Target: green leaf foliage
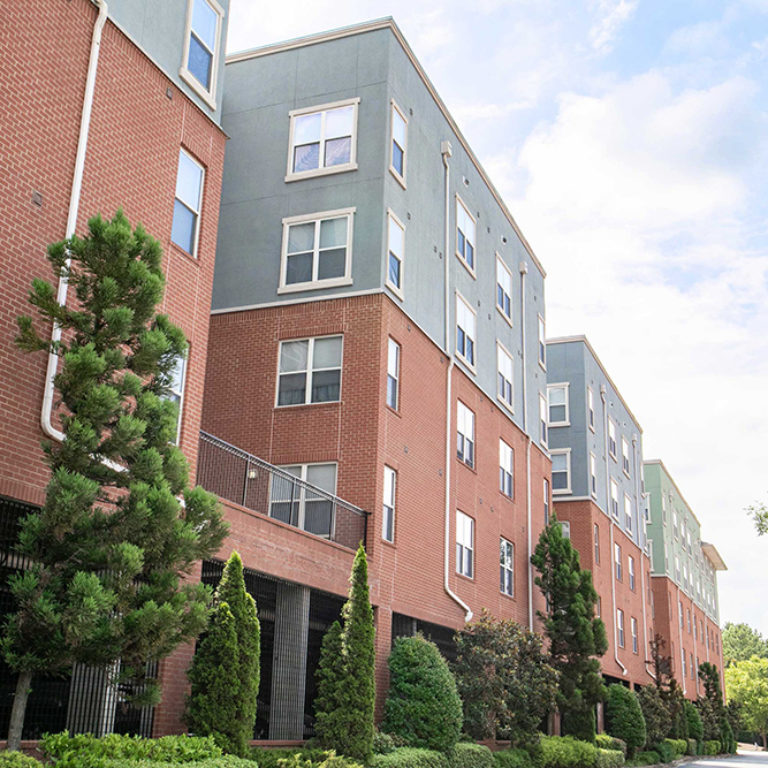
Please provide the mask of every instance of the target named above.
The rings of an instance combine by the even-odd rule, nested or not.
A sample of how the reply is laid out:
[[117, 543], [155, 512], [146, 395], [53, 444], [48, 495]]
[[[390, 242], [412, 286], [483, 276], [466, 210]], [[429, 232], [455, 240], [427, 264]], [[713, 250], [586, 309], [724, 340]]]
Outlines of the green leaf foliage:
[[42, 768], [43, 764], [33, 757], [24, 754], [18, 751], [2, 751], [0, 754], [0, 768]]
[[[188, 486], [187, 466], [178, 448], [170, 443], [176, 432], [177, 408], [167, 397], [175, 361], [186, 354], [187, 344], [181, 331], [154, 309], [164, 294], [161, 246], [139, 226], [133, 231], [121, 211], [110, 222], [96, 216], [88, 221], [88, 234], [49, 246], [48, 257], [56, 280], [61, 275], [68, 280], [71, 301], [60, 307], [52, 284], [35, 279], [29, 299], [43, 323], [33, 323], [30, 317], [19, 318], [18, 346], [31, 352], [52, 351], [62, 360], [55, 381], [64, 441], [44, 446], [51, 475], [43, 508], [22, 520], [17, 551], [31, 564], [26, 572], [8, 581], [16, 608], [6, 622], [1, 646], [6, 662], [16, 672], [63, 672], [75, 662], [109, 665], [121, 658], [121, 679], [141, 681], [146, 701], [159, 698], [155, 680], [144, 680], [147, 661], [165, 657], [180, 643], [196, 637], [205, 625], [209, 590], [184, 578], [197, 562], [216, 553], [226, 530], [215, 496]], [[62, 327], [62, 339], [54, 344], [35, 330], [52, 321]]]
[[703, 739], [703, 727], [700, 715], [695, 705], [687, 699], [684, 703], [684, 712], [688, 728], [688, 738], [700, 741]]
[[646, 685], [637, 692], [637, 696], [642, 712], [646, 726], [646, 744], [649, 748], [665, 739], [668, 730], [669, 714], [663, 698], [660, 689], [653, 685]]
[[621, 768], [625, 763], [625, 756], [621, 750], [613, 750], [598, 748], [596, 757], [595, 768]]
[[765, 738], [768, 731], [768, 660], [754, 655], [751, 659], [732, 663], [725, 671], [726, 688], [729, 699], [740, 705], [740, 718], [745, 728], [752, 730], [760, 734], [765, 744]]
[[633, 766], [645, 766], [657, 764], [659, 761], [659, 755], [655, 750], [638, 751], [632, 760], [626, 764]]
[[427, 640], [421, 634], [413, 637], [401, 637], [396, 640], [389, 658], [390, 683], [382, 728], [386, 732], [399, 737], [406, 746], [448, 751], [458, 742], [462, 724], [462, 703], [457, 692], [455, 680], [446, 662], [435, 644]]
[[668, 738], [664, 740], [669, 746], [673, 754], [673, 759], [677, 759], [685, 755], [687, 748], [687, 739], [670, 739]]
[[722, 646], [723, 660], [726, 668], [734, 662], [749, 660], [753, 656], [768, 658], [768, 642], [759, 632], [745, 623], [735, 623], [727, 622], [724, 627], [722, 633]]
[[304, 760], [313, 764], [317, 764], [321, 763], [329, 757], [331, 751], [315, 748], [275, 748], [253, 747], [250, 752], [251, 768], [253, 768], [253, 761], [257, 764], [259, 768], [279, 768], [280, 761], [292, 759], [295, 754]]
[[627, 756], [631, 758], [635, 751], [646, 744], [646, 725], [637, 695], [627, 687], [617, 684], [608, 686], [608, 697], [606, 709], [607, 730], [609, 734], [618, 738], [625, 742], [627, 746]]
[[604, 624], [595, 614], [597, 594], [593, 586], [591, 572], [580, 568], [579, 558], [569, 539], [563, 537], [561, 528], [554, 515], [549, 525], [543, 530], [531, 560], [539, 575], [535, 579], [547, 600], [548, 611], [537, 613], [544, 623], [544, 632], [549, 641], [549, 651], [553, 665], [560, 674], [557, 704], [562, 716], [562, 732], [593, 742], [595, 734], [594, 708], [597, 703], [605, 698], [605, 687], [602, 681], [599, 658], [608, 650]]
[[496, 768], [535, 768], [536, 764], [528, 750], [521, 748], [510, 748], [493, 752], [493, 756]]
[[370, 764], [371, 768], [450, 768], [449, 760], [444, 752], [419, 748], [404, 747], [396, 749], [393, 753], [375, 755]]
[[627, 751], [627, 745], [622, 739], [612, 736], [606, 733], [600, 733], [596, 735], [595, 744], [600, 749], [615, 751], [620, 751], [624, 757], [626, 757]]
[[560, 737], [556, 736], [542, 736], [540, 741], [541, 749], [539, 763], [540, 768], [596, 768], [598, 749], [594, 744], [577, 739], [571, 736]]
[[465, 742], [459, 742], [448, 752], [449, 768], [495, 768], [495, 764], [493, 754], [490, 749], [486, 746], [478, 744]]

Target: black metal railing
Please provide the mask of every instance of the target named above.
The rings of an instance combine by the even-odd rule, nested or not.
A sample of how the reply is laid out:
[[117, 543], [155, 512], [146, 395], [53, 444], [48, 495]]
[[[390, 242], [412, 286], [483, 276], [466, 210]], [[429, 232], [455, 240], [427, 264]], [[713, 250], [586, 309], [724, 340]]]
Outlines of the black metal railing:
[[336, 496], [226, 442], [201, 430], [198, 457], [197, 483], [209, 491], [260, 514], [271, 517], [320, 537], [331, 540], [353, 550], [366, 539], [368, 513]]

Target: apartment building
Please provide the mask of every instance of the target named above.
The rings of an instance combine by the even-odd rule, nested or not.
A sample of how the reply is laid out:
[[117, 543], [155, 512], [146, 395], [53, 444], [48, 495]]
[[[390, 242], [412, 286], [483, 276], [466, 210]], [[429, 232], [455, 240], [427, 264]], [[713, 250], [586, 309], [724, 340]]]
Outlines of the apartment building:
[[[25, 3], [6, 3], [3, 9], [4, 46], [0, 66], [6, 97], [0, 120], [0, 202], [3, 212], [0, 234], [4, 243], [2, 300], [0, 304], [0, 374], [3, 417], [0, 421], [0, 512], [4, 577], [20, 566], [12, 552], [19, 517], [42, 503], [48, 478], [40, 441], [61, 438], [50, 380], [56, 361], [22, 353], [13, 345], [17, 316], [31, 313], [27, 300], [33, 277], [53, 278], [45, 256], [47, 244], [86, 230], [86, 219], [98, 212], [109, 218], [121, 207], [133, 225], [140, 222], [163, 245], [167, 287], [162, 308], [185, 332], [191, 344], [187, 365], [179, 367], [176, 390], [182, 406], [178, 438], [194, 473], [197, 456], [225, 136], [219, 124], [228, 0], [164, 0], [162, 7], [148, 0], [110, 0], [106, 2], [42, 0], [33, 7]], [[43, 730], [127, 730], [149, 734], [153, 731], [151, 712], [137, 712], [121, 706], [120, 693], [109, 689], [99, 671], [78, 667], [70, 680], [36, 679], [28, 707], [24, 738], [36, 738]], [[15, 682], [9, 670], [0, 664], [0, 731], [6, 730]], [[180, 707], [185, 682], [171, 666], [160, 671], [165, 681], [165, 702]], [[10, 595], [1, 587], [0, 604], [7, 611]], [[157, 712], [153, 728], [163, 731], [162, 712]]]
[[661, 460], [644, 461], [643, 468], [649, 524], [647, 530], [652, 566], [652, 584], [656, 629], [666, 640], [665, 654], [670, 656], [674, 675], [688, 698], [695, 699], [704, 692], [698, 673], [699, 664], [706, 661], [717, 665], [722, 676], [723, 665], [717, 582], [717, 572], [727, 568], [716, 548], [701, 539], [701, 524]]
[[650, 563], [647, 555], [642, 480], [642, 429], [586, 337], [574, 336], [547, 340], [547, 410], [542, 414], [541, 429], [546, 431], [552, 466], [553, 509], [579, 553], [581, 565], [591, 571], [598, 596], [598, 611], [605, 624], [609, 647], [602, 659], [602, 669], [607, 682], [622, 682], [635, 687], [651, 683], [648, 642], [654, 635]]
[[[452, 633], [483, 610], [532, 626], [538, 603], [531, 584], [529, 556], [550, 508], [550, 462], [539, 418], [546, 393], [544, 270], [393, 20], [386, 19], [228, 56], [222, 126], [230, 138], [225, 165], [208, 359], [199, 480], [224, 498], [232, 532], [226, 545], [240, 550], [262, 617], [262, 680], [256, 736], [273, 739], [299, 738], [311, 732], [315, 669], [323, 631], [338, 614], [357, 542], [366, 541], [376, 624], [378, 707], [386, 694], [386, 660], [394, 637], [422, 630], [450, 653]], [[220, 563], [205, 563], [202, 574], [215, 584]]]

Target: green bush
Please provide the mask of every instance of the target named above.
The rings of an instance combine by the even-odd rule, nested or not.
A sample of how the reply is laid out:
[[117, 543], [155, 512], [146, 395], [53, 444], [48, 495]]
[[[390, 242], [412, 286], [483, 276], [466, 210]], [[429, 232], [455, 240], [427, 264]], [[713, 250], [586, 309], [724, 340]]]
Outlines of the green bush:
[[447, 757], [443, 752], [411, 747], [402, 747], [389, 754], [374, 755], [370, 768], [449, 768], [449, 762]]
[[279, 768], [279, 764], [281, 760], [291, 759], [293, 755], [300, 755], [303, 759], [308, 760], [314, 764], [323, 762], [329, 755], [329, 751], [318, 748], [269, 748], [255, 747], [251, 749], [251, 768], [253, 768], [254, 761], [258, 764], [258, 768]]
[[394, 751], [397, 746], [403, 746], [397, 744], [395, 738], [390, 734], [375, 730], [373, 740], [373, 750], [375, 754], [388, 754]]
[[632, 760], [627, 764], [630, 766], [643, 766], [654, 765], [659, 762], [659, 754], [654, 750], [648, 750], [646, 751], [641, 751], [637, 752]]
[[0, 754], [0, 768], [42, 768], [42, 763], [30, 756], [18, 751], [2, 751]]
[[[94, 764], [87, 759], [81, 757], [79, 762], [66, 764], [78, 768], [91, 768], [95, 765], [105, 768], [173, 768], [180, 764], [173, 762], [126, 758], [103, 759], [103, 761]], [[233, 755], [223, 755], [219, 757], [184, 763], [185, 768], [253, 768], [253, 762]], [[57, 763], [57, 768], [62, 763]]]
[[646, 725], [646, 745], [651, 745], [661, 742], [668, 734], [670, 723], [670, 715], [662, 694], [655, 685], [646, 685], [639, 690], [637, 695]]
[[653, 750], [658, 754], [658, 762], [665, 763], [671, 762], [674, 758], [674, 752], [671, 746], [666, 740], [653, 746]]
[[456, 682], [437, 646], [420, 635], [412, 637], [401, 637], [396, 640], [389, 658], [390, 684], [385, 707], [385, 717], [381, 730], [400, 737], [406, 746], [418, 747], [448, 752], [459, 740], [463, 718], [462, 703], [457, 692]]
[[461, 742], [456, 744], [448, 754], [449, 764], [450, 768], [495, 768], [493, 754], [488, 747], [474, 743]]
[[540, 741], [541, 749], [540, 768], [595, 768], [597, 760], [597, 747], [590, 743], [578, 740], [573, 737], [543, 736]]
[[683, 704], [685, 717], [688, 725], [688, 734], [689, 738], [699, 741], [703, 739], [703, 724], [697, 708], [691, 701], [687, 700]]
[[601, 733], [596, 735], [595, 743], [598, 748], [609, 750], [617, 750], [621, 751], [623, 756], [626, 757], [627, 749], [627, 745], [622, 739], [611, 736], [606, 733]]
[[[362, 768], [360, 764], [349, 758], [337, 755], [332, 749], [323, 753], [322, 759], [314, 760], [302, 753], [297, 751], [287, 757], [278, 760], [278, 764], [279, 768]], [[253, 764], [249, 763], [248, 768], [252, 768]]]
[[697, 753], [697, 740], [689, 737], [686, 741], [686, 748], [685, 755], [690, 756], [695, 756]]
[[642, 748], [646, 742], [646, 729], [644, 717], [636, 694], [627, 687], [617, 684], [608, 686], [607, 717], [607, 730], [609, 734], [623, 740], [627, 746], [627, 755], [631, 757], [637, 749]]
[[729, 754], [735, 753], [737, 747], [732, 728], [727, 719], [723, 717], [720, 722], [720, 737], [722, 752]]
[[621, 768], [625, 762], [625, 756], [621, 750], [612, 750], [600, 748], [597, 748], [597, 755], [595, 764], [596, 768]]
[[710, 756], [719, 755], [721, 746], [719, 740], [709, 740], [704, 743], [704, 754]]
[[687, 748], [687, 739], [666, 739], [664, 740], [670, 747], [673, 754], [673, 759], [677, 759], [685, 755]]
[[498, 751], [493, 753], [493, 757], [496, 768], [534, 768], [535, 764], [533, 759], [528, 751], [522, 748], [513, 748]]

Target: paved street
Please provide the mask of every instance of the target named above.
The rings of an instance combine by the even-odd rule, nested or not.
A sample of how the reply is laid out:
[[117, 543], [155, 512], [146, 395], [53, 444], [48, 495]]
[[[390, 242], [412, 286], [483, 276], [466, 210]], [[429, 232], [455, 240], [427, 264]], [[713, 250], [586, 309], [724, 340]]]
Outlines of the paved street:
[[692, 768], [694, 765], [697, 768], [757, 768], [763, 766], [768, 766], [768, 752], [740, 750], [737, 756], [725, 758], [706, 758], [692, 762], [686, 763], [686, 768]]

